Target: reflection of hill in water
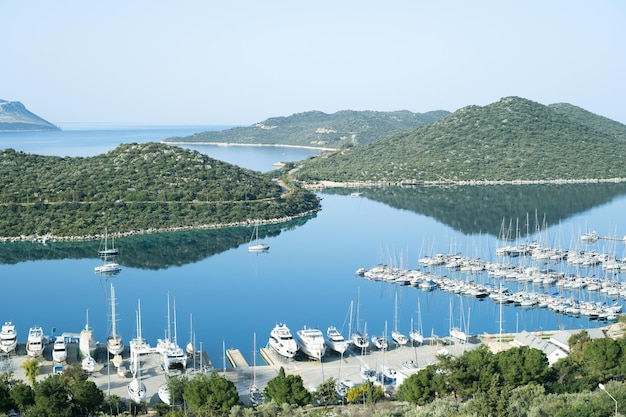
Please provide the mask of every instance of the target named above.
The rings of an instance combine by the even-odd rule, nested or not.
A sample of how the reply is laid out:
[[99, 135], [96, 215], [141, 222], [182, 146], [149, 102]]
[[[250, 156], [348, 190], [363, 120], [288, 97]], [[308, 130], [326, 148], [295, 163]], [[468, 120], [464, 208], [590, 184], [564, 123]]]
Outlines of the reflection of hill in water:
[[[140, 235], [116, 240], [115, 245], [120, 251], [118, 262], [124, 267], [130, 267], [144, 269], [160, 269], [193, 263], [249, 242], [253, 227], [243, 227]], [[2, 244], [0, 252], [0, 264], [12, 264], [34, 260], [79, 259], [90, 258], [96, 260], [100, 242], [96, 241], [88, 242], [52, 242], [45, 245], [38, 243], [26, 242], [6, 243]], [[287, 223], [264, 225], [259, 227], [259, 239], [278, 235], [284, 230], [288, 230], [302, 225], [314, 216], [294, 220]]]
[[[626, 183], [601, 183], [597, 184], [502, 185], [435, 187], [393, 187], [360, 189], [364, 197], [381, 202], [395, 208], [411, 211], [431, 217], [446, 225], [466, 234], [486, 233], [499, 237], [503, 221], [506, 220], [506, 228], [511, 219], [515, 228], [516, 219], [520, 219], [520, 232], [526, 234], [526, 216], [530, 215], [531, 233], [535, 230], [535, 212], [541, 224], [545, 218], [546, 225], [554, 225], [572, 216], [609, 202], [615, 198], [626, 194]], [[324, 191], [335, 194], [349, 194], [353, 189], [334, 189]]]

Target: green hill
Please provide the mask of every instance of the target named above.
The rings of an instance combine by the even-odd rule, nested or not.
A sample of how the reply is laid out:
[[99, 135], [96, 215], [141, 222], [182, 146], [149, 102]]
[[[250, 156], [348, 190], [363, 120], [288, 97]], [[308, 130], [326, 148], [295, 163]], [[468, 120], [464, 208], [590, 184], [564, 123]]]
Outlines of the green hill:
[[622, 139], [595, 128], [588, 122], [582, 123], [539, 103], [516, 97], [508, 97], [487, 106], [467, 106], [431, 124], [366, 145], [329, 152], [308, 160], [294, 175], [300, 181], [313, 182], [325, 180], [338, 181], [410, 182], [433, 181], [540, 181], [626, 178], [626, 142]]
[[247, 127], [237, 127], [220, 131], [206, 131], [189, 136], [168, 138], [166, 142], [188, 142], [252, 144], [301, 146], [325, 148], [338, 148], [350, 145], [371, 143], [395, 133], [409, 131], [417, 127], [431, 123], [445, 116], [450, 113], [442, 110], [423, 113], [414, 113], [407, 111], [381, 112], [369, 111], [353, 111], [347, 110], [331, 114], [315, 111], [294, 114], [287, 117], [274, 117]]
[[105, 226], [113, 233], [179, 228], [195, 228], [218, 224], [244, 224], [252, 220], [267, 220], [294, 217], [319, 209], [319, 203], [315, 195], [295, 187], [287, 193], [271, 176], [216, 160], [197, 152], [158, 143], [123, 144], [108, 153], [92, 157], [61, 157], [33, 155], [9, 149], [0, 151], [0, 175], [4, 183], [0, 193], [0, 206], [3, 214], [0, 218], [0, 237], [13, 237], [50, 234], [63, 237], [74, 236], [91, 236], [102, 233]]
[[599, 115], [595, 114], [576, 106], [566, 103], [556, 103], [548, 105], [548, 107], [565, 116], [581, 124], [587, 125], [601, 132], [626, 140], [626, 125], [620, 123]]

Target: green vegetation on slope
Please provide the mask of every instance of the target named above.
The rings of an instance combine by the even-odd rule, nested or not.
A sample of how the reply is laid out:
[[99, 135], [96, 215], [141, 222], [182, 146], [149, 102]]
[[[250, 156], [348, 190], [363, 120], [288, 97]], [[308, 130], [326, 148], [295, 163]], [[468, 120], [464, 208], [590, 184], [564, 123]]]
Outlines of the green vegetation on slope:
[[523, 180], [534, 181], [600, 179], [626, 177], [626, 143], [620, 139], [573, 120], [541, 104], [517, 97], [508, 97], [486, 107], [468, 106], [434, 123], [366, 145], [329, 152], [308, 160], [295, 176], [299, 181], [312, 182], [325, 180], [336, 181], [412, 182], [427, 181], [508, 181]]
[[3, 215], [0, 219], [0, 236], [12, 237], [51, 233], [57, 236], [82, 236], [102, 233], [105, 226], [116, 233], [154, 229], [196, 227], [212, 224], [244, 223], [251, 220], [266, 220], [296, 216], [319, 209], [319, 203], [315, 195], [295, 187], [287, 193], [270, 175], [248, 170], [210, 158], [197, 152], [157, 143], [125, 144], [105, 154], [87, 158], [42, 156], [17, 152], [11, 149], [0, 151], [0, 175], [3, 179], [0, 197]]
[[449, 112], [441, 110], [424, 113], [414, 113], [407, 111], [381, 112], [369, 111], [353, 111], [348, 110], [329, 114], [318, 111], [311, 111], [292, 115], [288, 117], [274, 117], [248, 127], [239, 127], [218, 131], [207, 131], [184, 137], [167, 138], [167, 142], [204, 142], [231, 143], [256, 145], [260, 144], [271, 145], [285, 145], [330, 148], [338, 148], [350, 145], [370, 143], [384, 138], [392, 134], [409, 131], [417, 127], [431, 123], [449, 114]]
[[602, 116], [597, 115], [581, 108], [567, 103], [557, 103], [548, 105], [549, 108], [577, 122], [591, 127], [598, 131], [606, 133], [622, 140], [626, 140], [626, 125], [625, 125]]

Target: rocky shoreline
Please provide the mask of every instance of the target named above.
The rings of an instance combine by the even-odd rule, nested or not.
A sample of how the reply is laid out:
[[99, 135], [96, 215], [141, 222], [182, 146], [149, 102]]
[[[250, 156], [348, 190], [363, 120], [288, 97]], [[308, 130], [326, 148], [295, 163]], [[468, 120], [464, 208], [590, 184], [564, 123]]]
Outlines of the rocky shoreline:
[[[241, 227], [246, 227], [255, 224], [265, 225], [270, 224], [278, 224], [305, 217], [312, 215], [322, 209], [321, 208], [307, 211], [297, 215], [263, 220], [249, 220], [238, 222], [189, 226], [183, 226], [159, 228], [155, 228], [140, 230], [135, 230], [124, 232], [109, 233], [107, 238], [119, 238], [150, 234], [189, 231]], [[21, 242], [31, 241], [43, 243], [50, 242], [76, 242], [101, 240], [105, 238], [104, 234], [87, 235], [77, 236], [60, 236], [49, 234], [41, 236], [36, 236], [0, 237], [0, 243]]]

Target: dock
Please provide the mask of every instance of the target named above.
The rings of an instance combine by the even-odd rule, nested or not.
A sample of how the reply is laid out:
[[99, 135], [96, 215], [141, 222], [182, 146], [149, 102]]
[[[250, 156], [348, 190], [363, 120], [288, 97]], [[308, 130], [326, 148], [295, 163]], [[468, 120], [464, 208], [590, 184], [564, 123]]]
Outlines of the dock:
[[227, 349], [226, 352], [226, 356], [233, 369], [246, 369], [250, 367], [247, 362], [239, 350], [240, 349]]

